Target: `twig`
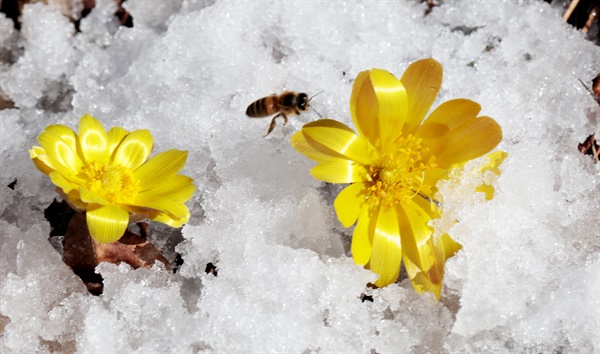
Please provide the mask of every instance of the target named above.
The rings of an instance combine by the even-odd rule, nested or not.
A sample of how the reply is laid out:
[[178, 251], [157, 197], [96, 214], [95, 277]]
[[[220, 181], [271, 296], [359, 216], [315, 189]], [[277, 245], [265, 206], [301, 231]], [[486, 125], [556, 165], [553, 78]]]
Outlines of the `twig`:
[[567, 9], [563, 15], [563, 19], [566, 21], [568, 20], [579, 3], [580, 0], [571, 0]]

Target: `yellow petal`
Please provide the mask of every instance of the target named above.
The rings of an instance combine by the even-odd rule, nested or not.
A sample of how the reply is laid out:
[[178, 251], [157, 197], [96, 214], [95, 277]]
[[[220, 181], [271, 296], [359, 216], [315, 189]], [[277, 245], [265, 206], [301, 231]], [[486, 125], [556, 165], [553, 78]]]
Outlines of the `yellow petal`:
[[441, 144], [445, 144], [445, 148], [440, 154], [436, 156], [436, 163], [441, 167], [447, 167], [465, 162], [483, 155], [495, 148], [499, 144], [502, 139], [502, 130], [496, 121], [490, 117], [482, 116], [469, 122], [452, 131], [443, 138]]
[[402, 247], [400, 237], [400, 232], [396, 210], [392, 208], [381, 207], [378, 214], [373, 240], [373, 245], [370, 262], [370, 269], [381, 276], [375, 283], [376, 286], [383, 287], [393, 283], [397, 280], [400, 269], [402, 254]]
[[130, 214], [130, 222], [132, 219], [134, 214], [136, 220], [142, 220], [147, 217], [150, 217], [150, 214], [156, 214], [163, 213], [163, 212], [158, 210], [146, 207], [140, 206], [136, 206], [123, 204], [119, 204], [117, 205], [126, 211]]
[[447, 234], [443, 234], [436, 242], [436, 248], [443, 248], [444, 258], [448, 259], [452, 257], [461, 249], [462, 249], [462, 245], [454, 240]]
[[455, 99], [443, 103], [432, 112], [431, 114], [415, 132], [415, 137], [422, 139], [422, 145], [428, 147], [428, 151], [423, 155], [423, 159], [428, 159], [430, 155], [439, 156], [448, 148], [449, 138], [458, 129], [464, 125], [474, 122], [478, 114], [481, 109], [480, 105], [473, 101], [465, 99]]
[[77, 137], [71, 128], [58, 124], [48, 125], [38, 137], [41, 147], [35, 146], [29, 152], [34, 164], [43, 172], [49, 174], [49, 169], [56, 170], [66, 176], [76, 173], [81, 168], [82, 164], [77, 152]]
[[47, 175], [54, 170], [51, 165], [47, 155], [43, 148], [37, 146], [33, 146], [31, 150], [29, 150], [30, 156], [35, 166], [43, 173]]
[[420, 293], [430, 292], [434, 293], [435, 297], [439, 301], [441, 295], [443, 274], [439, 274], [439, 268], [435, 266], [431, 267], [429, 272], [423, 272], [406, 256], [404, 256], [404, 264], [409, 278], [415, 290]]
[[321, 162], [328, 162], [335, 158], [343, 158], [343, 156], [338, 153], [326, 148], [320, 144], [313, 143], [312, 145], [305, 137], [304, 133], [302, 131], [298, 131], [292, 135], [291, 142], [292, 146], [298, 151], [310, 159], [314, 161]]
[[437, 155], [446, 147], [435, 145], [437, 141], [458, 128], [467, 123], [474, 120], [481, 109], [480, 105], [473, 101], [466, 99], [454, 99], [443, 103], [435, 109], [417, 130], [414, 136], [422, 139], [425, 145], [429, 147], [433, 155]]
[[46, 153], [44, 149], [38, 146], [33, 146], [32, 149], [29, 150], [31, 160], [32, 159], [37, 158], [41, 155], [46, 155]]
[[136, 130], [125, 137], [115, 152], [113, 160], [115, 163], [133, 170], [137, 169], [142, 163], [144, 163], [150, 154], [153, 146], [153, 138], [149, 130]]
[[[171, 227], [177, 228], [181, 227], [186, 223], [188, 222], [189, 218], [189, 210], [188, 210], [186, 215], [180, 218], [174, 218], [171, 216], [165, 213], [157, 213], [159, 214], [149, 216], [149, 218], [155, 221], [160, 222], [167, 225]], [[187, 211], [187, 206], [186, 209]]]
[[397, 210], [402, 238], [402, 246], [405, 257], [407, 257], [419, 268], [426, 271], [431, 267], [435, 260], [434, 250], [431, 245], [427, 243], [431, 238], [433, 231], [428, 225], [434, 213], [436, 207], [429, 202], [418, 196], [398, 206]]
[[410, 280], [414, 287], [419, 293], [430, 292], [434, 293], [438, 301], [440, 299], [446, 260], [454, 255], [462, 246], [451, 238], [448, 234], [444, 234], [439, 239], [434, 242], [432, 237], [427, 243], [434, 249], [435, 261], [428, 271], [423, 271], [416, 266], [407, 256], [404, 257], [405, 267]]
[[167, 211], [155, 209], [145, 206], [121, 205], [120, 206], [131, 214], [138, 217], [146, 218], [164, 223], [170, 226], [176, 227], [180, 227], [189, 220], [190, 214], [189, 209], [185, 205], [180, 203], [181, 210], [178, 210], [179, 215], [172, 214]]
[[371, 257], [372, 245], [372, 241], [377, 219], [377, 209], [375, 207], [371, 208], [366, 205], [361, 209], [357, 224], [354, 230], [351, 245], [351, 251], [355, 264], [363, 266], [369, 263]]
[[421, 123], [430, 109], [439, 91], [442, 82], [443, 70], [441, 64], [432, 58], [417, 61], [409, 65], [405, 72], [400, 80], [404, 86], [406, 90], [408, 98], [408, 105], [407, 118], [402, 130], [406, 134], [412, 133]]
[[37, 137], [42, 149], [46, 152], [46, 159], [45, 164], [66, 177], [78, 173], [83, 165], [80, 157], [77, 152], [77, 146], [72, 144], [77, 140], [74, 132], [68, 127], [60, 125], [50, 125]]
[[435, 195], [435, 191], [437, 191], [436, 185], [439, 180], [447, 177], [451, 171], [451, 169], [434, 168], [434, 169], [425, 171], [424, 176], [423, 185], [431, 186], [432, 192], [430, 195], [431, 196]]
[[53, 184], [62, 189], [64, 193], [68, 193], [72, 190], [78, 187], [59, 173], [54, 171], [53, 171], [47, 176], [49, 176]]
[[78, 133], [81, 150], [83, 157], [87, 163], [93, 162], [97, 162], [101, 164], [105, 164], [109, 162], [110, 157], [109, 152], [108, 139], [107, 134], [101, 123], [96, 119], [86, 114], [80, 119], [80, 121]]
[[196, 189], [192, 178], [179, 174], [153, 188], [139, 193], [137, 197], [149, 199], [163, 197], [167, 197], [174, 202], [183, 203], [190, 199], [194, 193]]
[[351, 183], [355, 182], [366, 181], [368, 172], [366, 168], [361, 164], [348, 160], [337, 159], [333, 161], [319, 164], [311, 169], [311, 175], [316, 179], [331, 183]]
[[114, 156], [113, 155], [116, 149], [122, 141], [129, 133], [130, 132], [120, 127], [113, 127], [108, 131], [107, 136], [110, 156]]
[[140, 181], [140, 192], [153, 188], [174, 177], [185, 165], [188, 153], [187, 151], [181, 151], [176, 149], [173, 149], [160, 153], [146, 162], [134, 171], [134, 177]]
[[345, 188], [339, 193], [334, 202], [334, 206], [338, 219], [344, 227], [348, 228], [356, 222], [360, 212], [364, 207], [367, 186], [363, 183], [357, 182], [359, 183], [354, 183]]
[[87, 203], [81, 201], [80, 192], [76, 189], [72, 189], [67, 195], [68, 202], [71, 206], [74, 209], [79, 212], [85, 212], [87, 209]]
[[168, 197], [142, 196], [138, 195], [133, 203], [127, 204], [136, 207], [141, 207], [158, 211], [168, 213], [177, 218], [183, 217], [189, 212], [187, 208], [184, 204], [179, 202], [175, 202]]
[[378, 115], [377, 98], [373, 89], [370, 77], [371, 72], [368, 70], [360, 72], [354, 81], [350, 102], [350, 109], [354, 124], [358, 130], [359, 134], [369, 140], [374, 147], [379, 137]]
[[86, 215], [88, 228], [91, 236], [98, 242], [105, 243], [115, 242], [121, 238], [125, 232], [129, 221], [129, 213], [117, 206], [113, 205], [105, 205], [89, 204]]
[[63, 141], [71, 150], [76, 151], [77, 149], [77, 143], [78, 139], [74, 131], [70, 128], [64, 125], [54, 124], [55, 125], [50, 125], [45, 128], [45, 132], [51, 133], [53, 135], [57, 138]]
[[374, 69], [370, 71], [364, 71], [359, 74], [354, 82], [350, 105], [353, 120], [361, 135], [367, 138], [373, 146], [380, 144], [384, 145], [396, 139], [401, 133], [401, 129], [406, 118], [407, 108], [407, 96], [403, 84], [389, 72], [381, 69]]
[[320, 144], [325, 148], [324, 151], [331, 150], [339, 154], [348, 159], [365, 164], [367, 164], [376, 158], [377, 154], [376, 152], [366, 139], [354, 133], [350, 128], [343, 124], [334, 120], [324, 119], [309, 123], [303, 126], [302, 131], [306, 139], [314, 146]]
[[91, 203], [101, 205], [110, 205], [109, 201], [95, 193], [85, 188], [79, 188], [80, 197], [83, 202], [87, 203]]
[[[377, 98], [377, 103], [378, 111], [377, 118], [379, 125], [378, 130], [382, 145], [384, 146], [393, 141], [401, 134], [403, 125], [406, 119], [408, 104], [406, 91], [402, 83], [388, 71], [377, 69], [373, 69], [370, 76], [371, 82]], [[361, 121], [361, 116], [357, 118]]]
[[447, 101], [438, 106], [422, 124], [415, 133], [415, 137], [421, 137], [424, 139], [438, 138], [451, 131], [476, 118], [482, 107], [478, 103], [471, 100], [459, 98]]

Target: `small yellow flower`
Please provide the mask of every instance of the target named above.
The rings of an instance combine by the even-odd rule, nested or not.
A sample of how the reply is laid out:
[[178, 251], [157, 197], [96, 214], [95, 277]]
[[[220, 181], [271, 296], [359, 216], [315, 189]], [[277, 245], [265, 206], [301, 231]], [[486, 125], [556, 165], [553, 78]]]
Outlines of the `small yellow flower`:
[[91, 235], [96, 241], [105, 243], [117, 241], [124, 233], [130, 221], [147, 218], [164, 223], [173, 227], [181, 227], [189, 218], [190, 213], [184, 202], [190, 199], [195, 190], [193, 179], [177, 173], [185, 166], [187, 152], [174, 149], [161, 153], [146, 162], [153, 146], [153, 138], [148, 130], [138, 130], [131, 132], [119, 127], [114, 127], [107, 132], [99, 121], [86, 114], [81, 118], [78, 133], [63, 125], [49, 125], [38, 137], [39, 146], [34, 146], [30, 151], [30, 156], [37, 168], [51, 178], [57, 189], [77, 211], [86, 211], [87, 224]]
[[324, 119], [307, 124], [292, 137], [292, 144], [300, 152], [318, 163], [310, 172], [317, 179], [332, 183], [351, 183], [336, 198], [334, 205], [339, 220], [346, 228], [356, 223], [351, 248], [355, 263], [367, 267], [381, 276], [375, 283], [379, 288], [397, 281], [402, 258], [414, 288], [420, 292], [432, 291], [439, 300], [441, 291], [445, 260], [462, 247], [448, 235], [435, 239], [429, 221], [440, 216], [441, 212], [432, 197], [437, 193], [436, 182], [447, 176], [451, 169], [487, 153], [497, 146], [502, 138], [501, 127], [490, 117], [476, 117], [481, 108], [477, 103], [466, 99], [454, 99], [440, 105], [424, 120], [440, 89], [442, 78], [442, 66], [432, 58], [416, 61], [409, 66], [400, 81], [387, 71], [376, 69], [361, 72], [354, 82], [350, 105], [353, 121], [358, 130], [358, 134], [345, 125], [334, 120]]

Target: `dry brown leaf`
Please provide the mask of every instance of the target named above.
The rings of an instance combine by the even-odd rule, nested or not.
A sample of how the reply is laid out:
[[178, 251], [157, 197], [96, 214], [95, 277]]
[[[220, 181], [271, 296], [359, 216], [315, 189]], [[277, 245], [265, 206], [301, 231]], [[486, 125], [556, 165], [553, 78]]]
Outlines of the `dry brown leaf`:
[[[91, 293], [99, 295], [102, 291], [102, 277], [94, 272], [96, 267], [101, 261], [116, 264], [124, 262], [136, 269], [141, 267], [146, 268], [152, 267], [157, 260], [161, 262], [170, 270], [169, 262], [156, 247], [149, 242], [146, 238], [128, 231], [124, 235], [120, 240], [112, 243], [100, 243], [92, 239], [88, 231], [85, 213], [76, 213], [69, 223], [64, 240], [64, 260], [82, 280], [86, 285]], [[146, 228], [146, 223], [138, 223], [143, 225], [142, 230]]]

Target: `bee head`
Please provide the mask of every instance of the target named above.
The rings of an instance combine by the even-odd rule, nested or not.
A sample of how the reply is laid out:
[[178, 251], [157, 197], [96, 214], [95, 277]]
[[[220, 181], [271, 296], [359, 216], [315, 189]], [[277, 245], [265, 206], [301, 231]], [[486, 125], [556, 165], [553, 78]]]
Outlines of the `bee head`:
[[305, 93], [301, 93], [298, 95], [297, 102], [297, 107], [302, 111], [304, 111], [308, 109], [309, 105], [309, 101], [308, 97]]

